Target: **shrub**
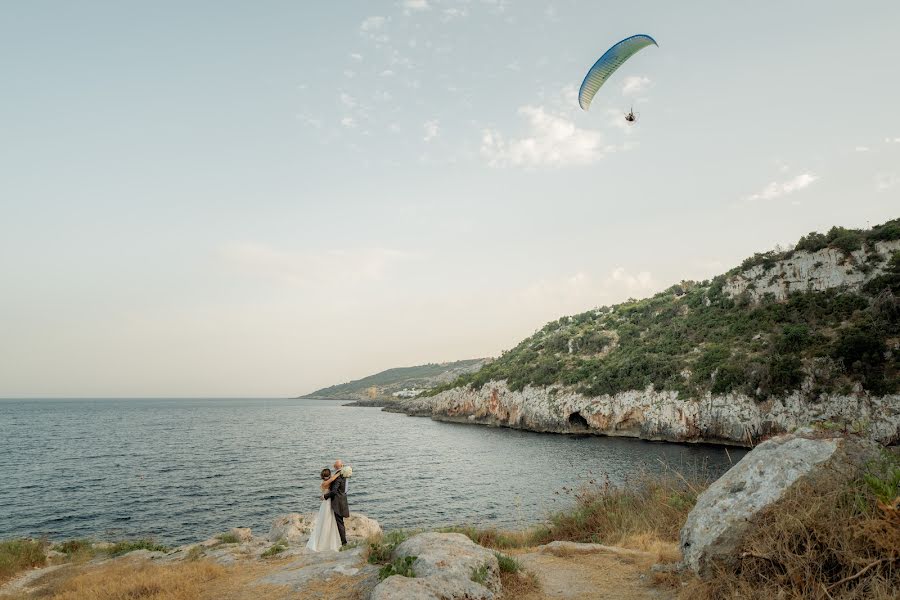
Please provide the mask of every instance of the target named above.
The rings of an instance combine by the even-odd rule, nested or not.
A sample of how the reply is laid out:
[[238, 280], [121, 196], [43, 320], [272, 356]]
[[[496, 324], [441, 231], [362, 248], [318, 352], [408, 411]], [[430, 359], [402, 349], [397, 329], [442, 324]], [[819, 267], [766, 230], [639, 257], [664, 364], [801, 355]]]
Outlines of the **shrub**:
[[261, 554], [261, 558], [270, 558], [276, 556], [281, 553], [288, 549], [288, 545], [285, 539], [279, 539], [269, 548]]
[[230, 533], [226, 533], [218, 535], [217, 538], [221, 543], [226, 544], [235, 544], [240, 542], [239, 538], [235, 534], [228, 532]]
[[413, 556], [407, 556], [405, 557], [400, 557], [384, 565], [379, 571], [379, 580], [383, 580], [391, 576], [396, 575], [405, 577], [414, 578], [415, 574], [413, 570], [413, 565], [417, 557]]
[[471, 574], [470, 579], [474, 582], [483, 585], [487, 582], [489, 571], [489, 567], [485, 564], [473, 570]]
[[498, 552], [495, 553], [501, 573], [518, 573], [522, 568], [519, 562], [514, 558]]
[[119, 556], [137, 550], [143, 550], [165, 552], [169, 549], [166, 546], [159, 544], [150, 539], [137, 539], [117, 542], [104, 550], [111, 556]]
[[372, 564], [386, 564], [390, 562], [393, 553], [397, 546], [410, 537], [413, 532], [405, 530], [392, 530], [382, 535], [369, 540], [368, 557], [368, 562]]

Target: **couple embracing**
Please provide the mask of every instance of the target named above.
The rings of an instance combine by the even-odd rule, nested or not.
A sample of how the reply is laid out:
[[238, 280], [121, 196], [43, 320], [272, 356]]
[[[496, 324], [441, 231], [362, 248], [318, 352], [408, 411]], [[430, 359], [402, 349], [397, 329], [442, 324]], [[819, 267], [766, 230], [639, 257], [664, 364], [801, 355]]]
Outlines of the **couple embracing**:
[[334, 464], [334, 472], [330, 469], [326, 468], [321, 471], [321, 479], [322, 501], [307, 548], [316, 552], [327, 550], [339, 550], [341, 546], [347, 544], [344, 519], [349, 516], [349, 508], [347, 498], [348, 487], [347, 482], [353, 472], [350, 466], [345, 466], [339, 458]]

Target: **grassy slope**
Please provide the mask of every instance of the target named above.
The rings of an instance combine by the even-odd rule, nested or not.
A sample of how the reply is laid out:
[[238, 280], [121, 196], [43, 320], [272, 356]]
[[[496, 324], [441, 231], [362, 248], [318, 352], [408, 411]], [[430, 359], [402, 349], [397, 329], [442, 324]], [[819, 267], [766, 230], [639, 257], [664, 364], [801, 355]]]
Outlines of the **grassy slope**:
[[345, 399], [355, 395], [364, 393], [366, 389], [372, 386], [380, 387], [391, 386], [399, 388], [429, 387], [433, 385], [432, 380], [451, 370], [465, 369], [474, 367], [484, 359], [469, 359], [447, 363], [435, 363], [410, 367], [392, 368], [364, 378], [346, 383], [323, 388], [306, 395], [305, 397]]
[[847, 252], [863, 248], [870, 250], [874, 241], [900, 239], [900, 218], [868, 230], [849, 230], [837, 227], [825, 234], [812, 233], [802, 238], [793, 251], [756, 254], [727, 274], [702, 282], [683, 282], [646, 300], [634, 300], [553, 321], [487, 366], [429, 393], [463, 385], [482, 386], [488, 381], [505, 379], [513, 390], [529, 385], [567, 384], [588, 395], [610, 394], [652, 386], [696, 397], [708, 393], [743, 392], [762, 400], [798, 389], [805, 373], [813, 374], [810, 398], [824, 392], [849, 392], [856, 383], [875, 394], [894, 393], [900, 386], [897, 351], [889, 351], [900, 333], [900, 254], [870, 259], [887, 261], [889, 272], [871, 281], [860, 292], [838, 291], [793, 293], [785, 303], [768, 298], [754, 304], [746, 297], [730, 298], [721, 291], [728, 277], [756, 265], [771, 265], [799, 250], [815, 251], [829, 246]]

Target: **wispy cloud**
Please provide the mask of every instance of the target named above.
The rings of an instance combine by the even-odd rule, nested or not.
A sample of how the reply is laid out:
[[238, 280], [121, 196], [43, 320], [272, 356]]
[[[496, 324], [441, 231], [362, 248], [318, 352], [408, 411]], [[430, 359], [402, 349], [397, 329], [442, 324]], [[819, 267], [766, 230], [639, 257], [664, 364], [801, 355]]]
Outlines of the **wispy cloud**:
[[369, 16], [361, 22], [359, 27], [359, 31], [362, 36], [376, 43], [376, 45], [387, 43], [390, 39], [385, 30], [388, 20], [385, 16]]
[[296, 286], [322, 286], [342, 284], [356, 285], [384, 280], [392, 267], [414, 257], [407, 253], [393, 249], [379, 248], [338, 249], [318, 252], [295, 252], [279, 249], [267, 244], [252, 242], [237, 242], [222, 247], [220, 253], [226, 262], [240, 271], [279, 283]]
[[875, 189], [880, 192], [887, 190], [896, 186], [900, 181], [896, 173], [878, 173], [875, 177]]
[[419, 11], [428, 10], [430, 6], [427, 0], [403, 0], [402, 5], [407, 15], [414, 11]]
[[357, 124], [356, 120], [350, 116], [345, 116], [340, 121], [341, 125], [346, 128], [356, 128]]
[[439, 135], [439, 124], [437, 120], [426, 121], [423, 125], [424, 133], [424, 141], [428, 142], [435, 138]]
[[747, 201], [769, 200], [785, 196], [806, 188], [819, 179], [817, 175], [807, 172], [798, 175], [786, 181], [780, 182], [771, 182], [760, 191], [747, 197]]
[[622, 86], [622, 96], [635, 96], [648, 90], [652, 86], [652, 82], [648, 77], [642, 76], [630, 76], [626, 77]]
[[866, 146], [856, 146], [854, 149], [855, 152], [866, 152], [870, 151], [870, 148]]
[[491, 129], [484, 130], [482, 134], [481, 153], [491, 167], [522, 166], [563, 166], [591, 164], [601, 159], [605, 153], [602, 136], [599, 131], [577, 127], [573, 120], [564, 115], [550, 112], [542, 106], [527, 105], [520, 108], [518, 114], [527, 121], [528, 133], [523, 137], [507, 140], [499, 131]]

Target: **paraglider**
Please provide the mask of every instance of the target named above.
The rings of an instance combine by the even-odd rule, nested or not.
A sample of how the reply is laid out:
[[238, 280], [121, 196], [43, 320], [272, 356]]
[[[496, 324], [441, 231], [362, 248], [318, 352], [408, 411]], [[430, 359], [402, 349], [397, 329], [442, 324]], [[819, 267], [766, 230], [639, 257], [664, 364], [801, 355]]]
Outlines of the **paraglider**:
[[[584, 111], [588, 109], [595, 95], [600, 88], [615, 71], [630, 58], [640, 50], [651, 45], [658, 46], [657, 42], [650, 36], [645, 34], [639, 34], [624, 39], [609, 48], [594, 64], [587, 73], [581, 85], [578, 96], [579, 105]], [[635, 123], [637, 119], [632, 109], [625, 118], [628, 123]]]

